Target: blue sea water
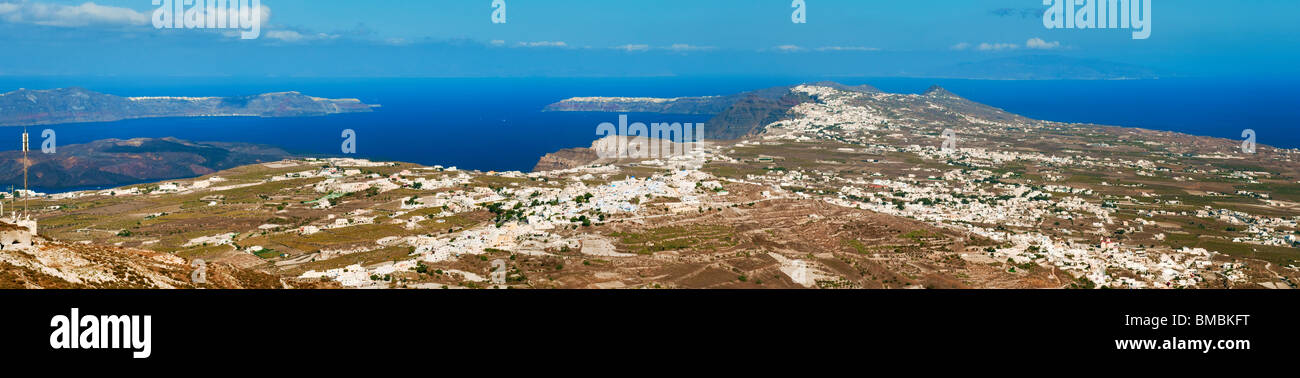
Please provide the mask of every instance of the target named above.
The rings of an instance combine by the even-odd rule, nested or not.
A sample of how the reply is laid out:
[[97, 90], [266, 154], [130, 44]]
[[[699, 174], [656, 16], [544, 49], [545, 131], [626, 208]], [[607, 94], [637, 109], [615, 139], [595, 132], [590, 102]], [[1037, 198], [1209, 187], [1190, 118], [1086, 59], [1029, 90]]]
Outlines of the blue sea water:
[[[121, 96], [232, 96], [293, 90], [318, 97], [353, 98], [382, 106], [373, 113], [294, 118], [262, 118], [240, 117], [150, 119], [34, 127], [33, 139], [45, 128], [55, 129], [60, 146], [108, 138], [173, 137], [196, 141], [222, 141], [270, 144], [294, 153], [339, 155], [343, 129], [357, 131], [357, 157], [446, 165], [479, 170], [530, 170], [540, 156], [564, 148], [586, 146], [596, 138], [595, 128], [601, 122], [617, 122], [617, 114], [541, 112], [545, 105], [574, 96], [633, 96], [666, 97], [716, 95], [817, 80], [833, 80], [848, 84], [869, 84], [890, 92], [919, 93], [935, 83], [969, 99], [1037, 119], [1140, 127], [1238, 139], [1243, 128], [1255, 129], [1261, 144], [1292, 148], [1300, 147], [1300, 99], [1295, 80], [1229, 79], [1170, 79], [1122, 81], [1001, 81], [901, 78], [685, 77], [639, 78], [362, 78], [336, 79], [302, 78], [84, 78], [62, 77], [21, 78], [0, 77], [0, 93], [19, 88], [40, 89], [74, 86]], [[709, 116], [631, 114], [631, 121], [706, 122]], [[17, 150], [19, 128], [0, 129], [1, 149]]]

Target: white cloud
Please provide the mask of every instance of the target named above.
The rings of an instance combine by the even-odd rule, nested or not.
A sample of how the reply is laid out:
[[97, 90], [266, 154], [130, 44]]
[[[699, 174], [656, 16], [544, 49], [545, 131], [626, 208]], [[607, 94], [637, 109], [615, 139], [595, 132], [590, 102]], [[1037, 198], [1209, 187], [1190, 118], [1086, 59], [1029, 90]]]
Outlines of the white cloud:
[[781, 45], [773, 48], [778, 51], [785, 52], [792, 52], [801, 51], [804, 49], [796, 45]]
[[502, 46], [505, 44], [505, 40], [501, 40], [497, 39], [499, 40], [493, 40], [489, 42], [492, 46]]
[[639, 52], [648, 51], [650, 48], [650, 46], [645, 44], [626, 44], [628, 45], [616, 46], [615, 49], [622, 50], [629, 52]]
[[693, 51], [700, 51], [713, 50], [715, 47], [705, 46], [698, 46], [681, 43], [677, 43], [664, 47], [657, 47], [646, 44], [627, 44], [613, 47], [613, 49], [626, 51], [629, 52], [642, 52], [654, 50], [664, 50], [682, 53]]
[[1018, 49], [1020, 46], [1016, 44], [1008, 43], [982, 43], [977, 46], [977, 50], [984, 51], [994, 51], [1011, 50]]
[[[75, 28], [112, 28], [137, 27], [153, 29], [153, 9], [142, 12], [123, 7], [100, 5], [94, 2], [87, 2], [76, 5], [68, 5], [26, 0], [0, 0], [0, 23], [8, 23]], [[283, 41], [294, 41], [332, 39], [338, 36], [319, 33], [288, 31], [266, 31], [270, 27], [271, 9], [262, 4], [257, 11], [259, 22], [259, 34]], [[243, 29], [219, 29], [213, 34], [237, 38], [242, 38], [241, 30], [247, 31], [248, 27]], [[224, 14], [224, 10], [220, 10], [218, 14]], [[146, 4], [150, 2], [140, 0]]]
[[128, 8], [99, 5], [93, 2], [88, 2], [78, 5], [65, 5], [23, 1], [15, 3], [0, 3], [0, 21], [11, 23], [22, 23], [48, 26], [69, 27], [76, 27], [96, 25], [103, 26], [134, 26], [147, 25], [150, 19], [148, 15]]
[[679, 44], [674, 44], [668, 47], [668, 49], [677, 52], [696, 51], [711, 50], [715, 48], [707, 46], [694, 46], [694, 45], [678, 43]]
[[261, 5], [258, 10], [261, 11], [257, 14], [261, 20], [261, 25], [266, 26], [270, 25], [270, 20], [272, 15], [272, 11], [269, 7], [265, 5]]
[[[1039, 38], [1031, 38], [1023, 45], [1012, 43], [989, 43], [987, 42], [974, 45], [974, 48], [980, 51], [1003, 51], [1016, 50], [1021, 48], [1046, 50], [1060, 48], [1061, 44], [1058, 40], [1049, 42]], [[972, 47], [972, 43], [962, 42], [951, 46], [952, 50], [966, 50]]]
[[1058, 41], [1047, 42], [1040, 38], [1030, 38], [1026, 43], [1026, 47], [1032, 49], [1054, 49], [1060, 47], [1060, 42]]
[[296, 31], [286, 30], [277, 30], [275, 31], [270, 31], [265, 34], [266, 38], [276, 39], [290, 42], [294, 42], [299, 41], [306, 37], [300, 33]]
[[817, 48], [818, 51], [878, 51], [881, 49], [872, 47], [850, 46], [827, 46], [823, 47]]
[[302, 32], [291, 30], [272, 30], [264, 33], [264, 37], [271, 39], [287, 42], [313, 41], [337, 39], [341, 35], [334, 34]]
[[568, 46], [565, 42], [561, 41], [538, 41], [534, 42], [520, 42], [515, 46], [522, 47], [566, 47]]

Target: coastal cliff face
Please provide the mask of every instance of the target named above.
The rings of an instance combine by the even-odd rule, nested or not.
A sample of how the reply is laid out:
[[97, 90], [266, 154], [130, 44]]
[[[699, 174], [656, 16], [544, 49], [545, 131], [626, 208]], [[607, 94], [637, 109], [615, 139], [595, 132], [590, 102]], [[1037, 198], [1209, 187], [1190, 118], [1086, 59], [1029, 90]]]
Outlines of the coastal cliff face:
[[665, 98], [615, 97], [579, 97], [567, 99], [547, 106], [543, 111], [562, 112], [617, 112], [640, 113], [681, 114], [715, 114], [723, 110], [736, 101], [736, 95], [724, 96]]
[[285, 92], [235, 97], [123, 97], [95, 92], [81, 88], [62, 88], [47, 90], [35, 90], [21, 89], [0, 95], [0, 126], [20, 126], [92, 122], [107, 122], [127, 119], [169, 117], [231, 116], [281, 117], [314, 116], [345, 113], [370, 112], [373, 107], [356, 99], [330, 99], [307, 96], [297, 92]]
[[[566, 99], [546, 106], [545, 111], [566, 112], [597, 112], [624, 113], [643, 112], [648, 113], [714, 115], [706, 124], [705, 137], [709, 139], [730, 140], [759, 134], [767, 124], [782, 120], [788, 110], [801, 103], [813, 101], [791, 93], [792, 86], [779, 86], [722, 96], [665, 98], [619, 97], [578, 97]], [[849, 92], [866, 93], [881, 93], [880, 89], [867, 85], [850, 86], [832, 82], [819, 82], [810, 84]]]
[[683, 151], [687, 148], [698, 148], [706, 144], [679, 143], [664, 139], [648, 138], [622, 138], [615, 136], [608, 136], [592, 142], [591, 147], [585, 147], [565, 149], [543, 156], [535, 166], [532, 172], [541, 172], [570, 169], [595, 164], [610, 164], [628, 160], [637, 161], [653, 159], [649, 157], [628, 157], [629, 151], [644, 151], [648, 154], [652, 151]]
[[540, 172], [569, 169], [584, 166], [590, 164], [600, 159], [595, 149], [590, 148], [580, 147], [560, 150], [541, 157], [533, 169], [533, 172]]

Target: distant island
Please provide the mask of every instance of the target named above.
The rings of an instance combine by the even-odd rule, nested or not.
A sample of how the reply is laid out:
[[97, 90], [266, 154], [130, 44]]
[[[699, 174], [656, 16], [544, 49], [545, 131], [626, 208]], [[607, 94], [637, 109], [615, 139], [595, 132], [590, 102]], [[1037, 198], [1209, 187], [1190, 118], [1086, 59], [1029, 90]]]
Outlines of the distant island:
[[[722, 96], [664, 98], [628, 97], [574, 97], [550, 104], [543, 110], [551, 112], [633, 112], [671, 114], [711, 115], [704, 132], [706, 139], [730, 140], [754, 135], [762, 131], [763, 126], [782, 119], [787, 111], [799, 104], [812, 100], [790, 92], [796, 85], [786, 85]], [[829, 81], [821, 81], [807, 84], [849, 92], [870, 94], [883, 92], [869, 85], [851, 86]], [[537, 169], [562, 166], [553, 164], [543, 160]]]
[[376, 105], [366, 104], [357, 99], [331, 99], [308, 96], [297, 92], [283, 92], [233, 97], [124, 97], [100, 93], [77, 87], [45, 90], [20, 89], [0, 95], [0, 126], [23, 126], [71, 123], [104, 122], [142, 118], [226, 116], [280, 117], [318, 116], [347, 113], [370, 112]]
[[543, 110], [550, 112], [634, 112], [672, 114], [715, 114], [721, 112], [737, 100], [736, 96], [707, 96], [703, 97], [654, 98], [640, 97], [576, 97], [567, 99], [549, 105]]

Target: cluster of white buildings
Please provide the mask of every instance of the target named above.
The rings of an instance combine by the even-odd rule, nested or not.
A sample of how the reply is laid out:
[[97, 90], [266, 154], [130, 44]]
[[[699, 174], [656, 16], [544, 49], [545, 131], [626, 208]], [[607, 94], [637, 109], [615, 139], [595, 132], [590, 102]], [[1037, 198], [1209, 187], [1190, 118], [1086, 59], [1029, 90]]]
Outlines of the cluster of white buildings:
[[[593, 166], [566, 170], [525, 174], [517, 172], [489, 173], [485, 175], [531, 181], [535, 185], [521, 186], [516, 183], [499, 187], [466, 186], [475, 176], [462, 172], [448, 174], [442, 169], [437, 178], [423, 177], [426, 172], [407, 171], [385, 178], [360, 177], [360, 183], [377, 184], [372, 180], [384, 180], [400, 186], [421, 183], [420, 189], [454, 188], [425, 196], [403, 198], [399, 211], [392, 215], [392, 222], [418, 228], [420, 223], [465, 212], [482, 210], [487, 204], [494, 204], [504, 211], [514, 212], [511, 218], [441, 235], [429, 234], [379, 239], [376, 246], [409, 246], [415, 250], [410, 259], [401, 262], [396, 266], [412, 268], [420, 262], [436, 263], [455, 259], [465, 255], [479, 255], [493, 249], [525, 254], [544, 255], [547, 250], [581, 246], [580, 238], [566, 237], [556, 233], [557, 229], [582, 227], [583, 222], [596, 223], [606, 216], [639, 214], [644, 208], [644, 204], [656, 198], [674, 199], [662, 205], [673, 211], [697, 211], [709, 196], [726, 194], [722, 183], [709, 174], [693, 169], [677, 169], [647, 177], [629, 177], [607, 182], [619, 170], [608, 166]], [[390, 263], [367, 267], [355, 266], [322, 272], [308, 271], [301, 278], [329, 278], [351, 287], [364, 287], [377, 284], [370, 278], [384, 275], [383, 271], [393, 268]], [[651, 166], [701, 164], [708, 151], [697, 154], [645, 162]], [[351, 188], [347, 174], [330, 184], [329, 192]], [[433, 215], [408, 215], [420, 209], [439, 208]], [[297, 231], [306, 234], [321, 231], [319, 226], [306, 226]], [[336, 226], [345, 227], [344, 218], [335, 219]], [[356, 186], [357, 192], [373, 186]], [[600, 185], [588, 185], [593, 181], [604, 181]]]
[[1235, 230], [1246, 234], [1235, 238], [1233, 242], [1255, 244], [1269, 246], [1300, 247], [1300, 237], [1293, 230], [1300, 228], [1300, 217], [1271, 217], [1252, 214], [1240, 211], [1225, 209], [1214, 209], [1206, 205], [1205, 209], [1197, 210], [1194, 215], [1199, 218], [1210, 219], [1234, 225], [1240, 229]]
[[[998, 261], [1010, 259], [1018, 264], [1029, 263], [1053, 266], [1076, 273], [1099, 285], [1114, 287], [1185, 287], [1197, 285], [1202, 281], [1216, 254], [1202, 249], [1166, 250], [1139, 248], [1108, 241], [1097, 244], [1087, 244], [1051, 236], [1037, 231], [1023, 232], [1002, 227], [992, 228], [987, 225], [1035, 229], [1050, 228], [1045, 219], [1075, 220], [1085, 227], [1095, 227], [1093, 233], [1104, 239], [1110, 230], [1131, 229], [1126, 222], [1115, 221], [1114, 209], [1073, 196], [1057, 198], [1048, 193], [1020, 185], [993, 184], [986, 187], [969, 185], [972, 177], [959, 176], [955, 182], [933, 182], [917, 183], [915, 179], [873, 180], [869, 187], [847, 186], [840, 189], [841, 197], [827, 200], [832, 203], [915, 219], [974, 235], [982, 236], [1007, 246], [989, 254]], [[1245, 279], [1243, 274], [1225, 276], [1235, 280]], [[1077, 193], [1058, 186], [1054, 191]], [[946, 175], [945, 180], [954, 180], [953, 175]], [[1070, 230], [1060, 230], [1068, 235]]]
[[[1067, 167], [1094, 170], [1131, 170], [1140, 175], [1172, 175], [1163, 160], [1097, 158], [1064, 150], [1059, 156], [1033, 152], [971, 148], [943, 149], [937, 135], [909, 135], [900, 125], [936, 125], [909, 117], [906, 112], [894, 113], [894, 119], [883, 117], [864, 98], [912, 101], [915, 95], [869, 94], [806, 86], [793, 91], [817, 98], [818, 102], [802, 104], [792, 109], [796, 119], [770, 124], [767, 139], [801, 141], [823, 139], [840, 140], [868, 146], [863, 153], [908, 152], [932, 161], [947, 161], [969, 168], [931, 174], [910, 174], [890, 179], [876, 172], [871, 180], [845, 179], [820, 171], [769, 172], [765, 175], [749, 175], [746, 180], [778, 187], [799, 188], [814, 183], [835, 183], [839, 188], [837, 196], [825, 198], [830, 203], [910, 218], [988, 238], [1008, 246], [989, 253], [993, 258], [1060, 267], [1101, 285], [1116, 287], [1174, 287], [1198, 285], [1209, 270], [1231, 280], [1245, 280], [1244, 273], [1212, 263], [1215, 253], [1201, 249], [1157, 250], [1127, 246], [1104, 239], [1114, 230], [1135, 231], [1127, 222], [1116, 221], [1114, 203], [1084, 200], [1095, 195], [1092, 190], [1061, 185], [1038, 187], [1000, 183], [997, 178], [1007, 178], [1010, 174], [998, 176], [989, 171], [1016, 162], [1046, 167]], [[1244, 214], [1218, 212], [1201, 216], [1225, 217], [1240, 223], [1252, 237], [1238, 240], [1269, 245], [1292, 245], [1297, 235], [1276, 233], [1278, 227], [1295, 227], [1295, 219], [1265, 219]], [[1064, 227], [1048, 227], [1047, 220], [1069, 221], [1106, 241], [1094, 246], [1060, 238], [1079, 239]], [[978, 137], [980, 126], [1006, 127], [1004, 123], [966, 117], [968, 125], [959, 137]], [[898, 131], [884, 136], [896, 140], [925, 139], [924, 145], [913, 144], [898, 148], [873, 142], [883, 133]], [[1044, 228], [1058, 229], [1065, 236], [1016, 231], [1011, 228], [1040, 230]], [[1253, 179], [1258, 173], [1234, 172], [1235, 177]], [[863, 136], [853, 131], [877, 131]], [[1140, 218], [1140, 225], [1155, 224]], [[852, 147], [840, 151], [857, 152]]]
[[370, 268], [362, 267], [359, 263], [340, 268], [330, 269], [322, 272], [318, 271], [309, 271], [302, 274], [300, 278], [322, 278], [336, 280], [343, 286], [358, 288], [377, 288], [388, 287], [391, 280], [383, 279], [395, 272], [411, 270], [415, 268], [417, 263], [413, 260], [408, 261], [382, 263]]
[[235, 239], [238, 235], [238, 233], [224, 233], [215, 235], [198, 237], [190, 240], [182, 246], [184, 247], [209, 246], [224, 245], [231, 245], [235, 243]]
[[1219, 274], [1231, 281], [1243, 281], [1246, 277], [1231, 264], [1216, 264], [1212, 259], [1217, 254], [1200, 248], [1161, 252], [1140, 248], [1132, 248], [1110, 241], [1104, 241], [1098, 245], [1074, 243], [1058, 240], [1039, 233], [1011, 234], [1007, 239], [1012, 245], [1005, 248], [999, 248], [988, 254], [997, 261], [1008, 260], [1016, 264], [1033, 263], [1039, 265], [1049, 265], [1085, 277], [1099, 287], [1104, 286], [1115, 288], [1164, 288], [1193, 287], [1204, 282], [1207, 275]]
[[891, 120], [878, 110], [859, 101], [863, 97], [873, 96], [877, 97], [908, 96], [895, 94], [848, 92], [820, 86], [801, 85], [790, 90], [794, 93], [817, 98], [822, 101], [801, 103], [789, 111], [797, 116], [789, 120], [778, 121], [767, 126], [768, 132], [773, 137], [781, 136], [798, 141], [808, 141], [813, 139], [805, 134], [817, 134], [830, 125], [846, 131], [875, 131]]

